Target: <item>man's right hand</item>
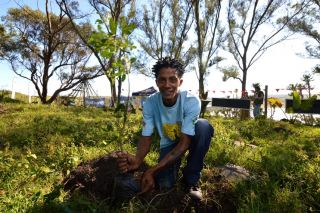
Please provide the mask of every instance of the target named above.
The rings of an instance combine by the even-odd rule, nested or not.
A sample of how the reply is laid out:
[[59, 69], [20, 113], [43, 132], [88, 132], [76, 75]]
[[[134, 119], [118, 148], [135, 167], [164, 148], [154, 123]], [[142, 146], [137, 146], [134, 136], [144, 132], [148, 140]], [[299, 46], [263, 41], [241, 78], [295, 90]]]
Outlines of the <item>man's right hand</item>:
[[133, 155], [130, 154], [125, 151], [120, 151], [116, 153], [117, 155], [117, 161], [118, 167], [121, 173], [125, 173], [136, 170], [139, 168], [140, 164], [139, 160]]

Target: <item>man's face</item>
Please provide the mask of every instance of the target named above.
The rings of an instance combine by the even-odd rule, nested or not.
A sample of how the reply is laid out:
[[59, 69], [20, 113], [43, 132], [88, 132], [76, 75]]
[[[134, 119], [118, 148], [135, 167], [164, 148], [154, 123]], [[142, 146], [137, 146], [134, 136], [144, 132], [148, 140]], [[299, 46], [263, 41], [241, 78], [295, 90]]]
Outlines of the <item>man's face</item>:
[[163, 101], [165, 105], [171, 106], [174, 105], [177, 99], [178, 95], [179, 88], [181, 85], [183, 81], [180, 77], [179, 79], [176, 69], [172, 68], [162, 68], [160, 71], [156, 80], [156, 83], [162, 96]]

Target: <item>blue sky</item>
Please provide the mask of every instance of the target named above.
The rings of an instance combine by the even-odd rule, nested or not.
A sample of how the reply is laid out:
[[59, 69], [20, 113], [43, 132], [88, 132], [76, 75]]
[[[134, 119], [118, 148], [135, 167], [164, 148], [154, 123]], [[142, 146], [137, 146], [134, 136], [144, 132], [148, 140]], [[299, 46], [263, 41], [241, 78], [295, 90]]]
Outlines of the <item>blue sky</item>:
[[[286, 94], [289, 92], [285, 90], [280, 90], [277, 93], [276, 89], [284, 89], [291, 83], [300, 83], [302, 75], [307, 71], [310, 71], [318, 62], [318, 60], [304, 58], [296, 54], [304, 52], [304, 44], [305, 40], [301, 37], [296, 37], [296, 39], [292, 39], [281, 43], [270, 49], [252, 66], [248, 72], [248, 77], [247, 88], [250, 92], [252, 83], [259, 82], [264, 88], [264, 85], [268, 85], [269, 89], [269, 94]], [[209, 96], [223, 97], [228, 95], [234, 98], [235, 94], [233, 90], [242, 88], [240, 82], [236, 80], [230, 80], [226, 82], [222, 82], [222, 75], [219, 71], [212, 69], [211, 73], [208, 77], [206, 84], [206, 89], [209, 90]], [[28, 81], [21, 78], [14, 74], [9, 65], [4, 62], [0, 62], [0, 89], [12, 89], [12, 84], [16, 91], [26, 93], [30, 92], [32, 96], [36, 94], [31, 84], [29, 85]], [[154, 80], [141, 75], [130, 75], [130, 92], [144, 89], [150, 86], [155, 86]], [[194, 72], [185, 73], [182, 89], [191, 91], [196, 93], [198, 86], [196, 76]], [[92, 83], [94, 88], [98, 93], [100, 95], [110, 95], [108, 80], [104, 77], [101, 77]], [[5, 15], [9, 7], [15, 7], [16, 3], [12, 0], [0, 0], [0, 16]], [[320, 93], [320, 75], [317, 75], [312, 83], [315, 88], [314, 93]], [[17, 0], [22, 6], [26, 1], [29, 6], [32, 1], [32, 7], [37, 7], [38, 0], [29, 1]], [[226, 60], [220, 64], [223, 66], [230, 65], [230, 60]], [[126, 81], [125, 86], [125, 92], [128, 92], [128, 84]], [[55, 86], [52, 84], [51, 88]]]

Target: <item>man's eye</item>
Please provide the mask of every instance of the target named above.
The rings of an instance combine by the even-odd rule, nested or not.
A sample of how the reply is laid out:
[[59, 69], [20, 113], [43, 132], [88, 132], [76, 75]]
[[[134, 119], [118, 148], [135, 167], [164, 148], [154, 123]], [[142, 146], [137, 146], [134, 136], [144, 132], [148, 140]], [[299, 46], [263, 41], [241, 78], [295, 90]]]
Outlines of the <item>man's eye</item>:
[[158, 82], [161, 83], [165, 83], [165, 79], [159, 79]]
[[170, 78], [170, 82], [172, 83], [176, 83], [177, 82], [177, 78]]

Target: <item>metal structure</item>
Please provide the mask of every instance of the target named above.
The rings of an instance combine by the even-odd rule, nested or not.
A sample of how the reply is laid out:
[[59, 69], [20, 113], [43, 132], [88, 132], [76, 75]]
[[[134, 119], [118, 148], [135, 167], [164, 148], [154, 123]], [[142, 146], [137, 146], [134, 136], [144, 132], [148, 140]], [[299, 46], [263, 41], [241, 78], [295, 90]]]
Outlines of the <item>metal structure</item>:
[[68, 96], [68, 97], [76, 99], [78, 97], [83, 97], [80, 100], [80, 105], [84, 106], [85, 108], [86, 104], [85, 101], [86, 97], [96, 97], [98, 96], [96, 92], [94, 90], [91, 84], [88, 80], [81, 82], [76, 88], [72, 90], [72, 91]]

